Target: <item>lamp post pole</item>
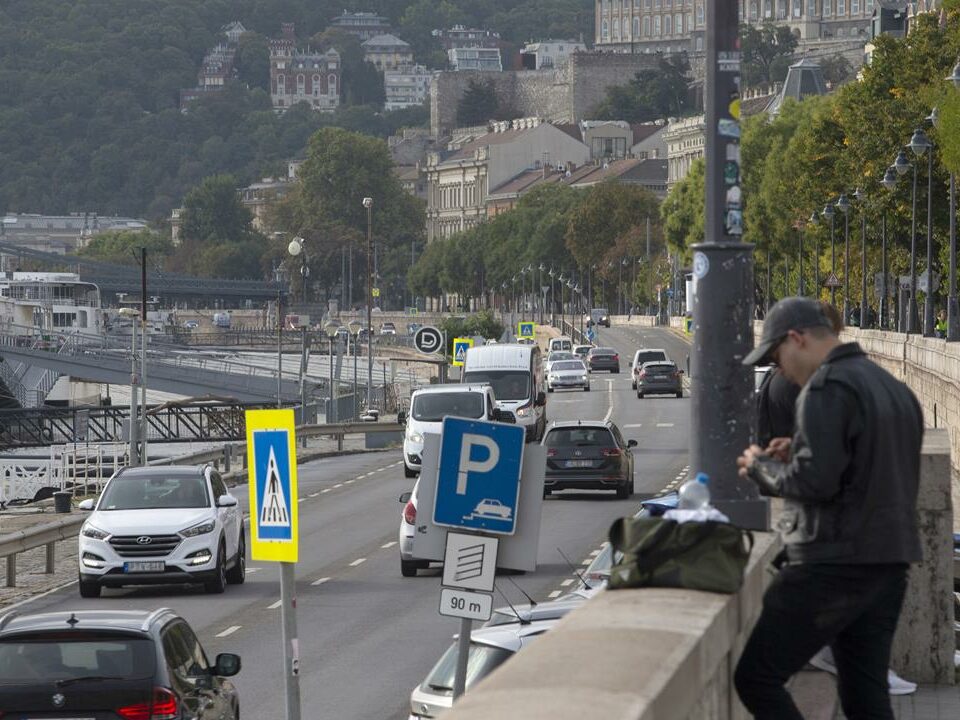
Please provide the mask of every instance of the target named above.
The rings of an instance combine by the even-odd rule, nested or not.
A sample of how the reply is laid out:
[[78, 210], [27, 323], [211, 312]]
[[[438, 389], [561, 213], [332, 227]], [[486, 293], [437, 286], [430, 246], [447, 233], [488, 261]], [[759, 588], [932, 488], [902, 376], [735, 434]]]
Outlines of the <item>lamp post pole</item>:
[[140, 459], [141, 463], [146, 465], [149, 457], [148, 448], [148, 425], [146, 387], [147, 379], [147, 281], [146, 262], [147, 254], [146, 247], [141, 247], [141, 329], [142, 333], [141, 352], [141, 372], [140, 376], [141, 392], [141, 425], [140, 440], [141, 444]]
[[823, 213], [830, 219], [831, 251], [831, 287], [830, 291], [831, 295], [831, 305], [836, 306], [836, 270], [836, 252], [835, 229], [835, 212], [832, 204], [828, 203], [825, 207]]
[[866, 209], [862, 207], [861, 218], [861, 288], [860, 313], [860, 328], [869, 327], [869, 306], [867, 294], [867, 274], [868, 270], [867, 257], [866, 213]]
[[802, 221], [797, 223], [798, 239], [798, 271], [797, 292], [798, 296], [805, 296], [805, 288], [803, 274], [804, 237], [804, 230]]
[[932, 199], [933, 163], [933, 144], [931, 143], [928, 153], [928, 182], [926, 244], [927, 265], [926, 270], [926, 288], [924, 308], [923, 335], [932, 338], [935, 334], [935, 302], [932, 267], [933, 263]]
[[137, 370], [137, 325], [136, 316], [131, 316], [131, 323], [132, 348], [131, 353], [131, 389], [129, 435], [129, 464], [135, 467], [140, 465], [139, 446], [139, 404], [138, 390], [139, 380]]
[[372, 256], [373, 248], [372, 225], [372, 214], [373, 198], [367, 196], [362, 200], [367, 212], [367, 285], [366, 289], [367, 301], [366, 319], [368, 348], [368, 363], [366, 405], [368, 412], [372, 407], [373, 348], [372, 316], [373, 294], [373, 263]]
[[844, 268], [843, 297], [842, 316], [844, 325], [848, 324], [850, 311], [849, 302], [849, 220], [850, 203], [845, 193], [842, 192], [836, 204], [837, 209], [841, 211], [844, 215]]
[[911, 229], [910, 270], [910, 287], [907, 312], [906, 333], [916, 333], [918, 329], [917, 325], [918, 313], [916, 298], [917, 290], [916, 260], [917, 242], [916, 227], [917, 183], [917, 163], [913, 162], [912, 212]]

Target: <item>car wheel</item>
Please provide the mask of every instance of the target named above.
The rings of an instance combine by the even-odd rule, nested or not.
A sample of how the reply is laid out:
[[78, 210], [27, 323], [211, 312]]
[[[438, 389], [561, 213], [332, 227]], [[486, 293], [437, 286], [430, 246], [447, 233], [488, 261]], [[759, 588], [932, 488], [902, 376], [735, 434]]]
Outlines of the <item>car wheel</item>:
[[584, 386], [584, 390], [585, 392], [589, 392], [591, 389], [590, 385], [588, 384]]
[[227, 571], [226, 575], [226, 579], [229, 584], [239, 585], [244, 583], [245, 579], [245, 536], [243, 526], [241, 526], [237, 555], [234, 566]]
[[548, 393], [550, 393], [554, 392], [554, 389], [552, 387], [548, 386], [547, 389]]
[[616, 495], [617, 499], [629, 499], [632, 493], [630, 487], [626, 485], [616, 488]]
[[99, 598], [101, 594], [101, 586], [99, 582], [95, 581], [86, 581], [80, 578], [79, 583], [79, 590], [81, 598]]
[[402, 557], [400, 562], [401, 572], [402, 577], [415, 577], [420, 564], [416, 561], [410, 560], [403, 560]]
[[221, 542], [218, 551], [217, 560], [217, 564], [213, 578], [205, 582], [204, 587], [206, 592], [212, 594], [220, 594], [224, 592], [227, 583], [226, 568], [225, 548], [223, 542]]
[[678, 391], [676, 394], [677, 399], [678, 398], [682, 398], [683, 396], [683, 395], [682, 391]]
[[405, 478], [413, 478], [417, 476], [417, 471], [409, 468], [404, 463], [404, 474]]
[[549, 489], [545, 487], [543, 490], [543, 498], [547, 498], [548, 497], [552, 494], [552, 490]]
[[640, 391], [638, 391], [637, 394], [637, 398], [639, 399], [643, 399], [644, 397], [644, 393]]
[[637, 384], [635, 380], [631, 382], [631, 388], [635, 390], [637, 389]]
[[619, 374], [620, 372], [620, 370], [618, 369], [611, 371], [611, 374]]

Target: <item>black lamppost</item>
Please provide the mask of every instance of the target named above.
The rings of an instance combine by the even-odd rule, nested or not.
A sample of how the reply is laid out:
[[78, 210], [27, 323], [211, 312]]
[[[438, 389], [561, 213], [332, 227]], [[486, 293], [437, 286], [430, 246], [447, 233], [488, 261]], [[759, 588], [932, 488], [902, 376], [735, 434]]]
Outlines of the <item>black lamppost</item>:
[[844, 236], [845, 240], [844, 251], [843, 311], [842, 315], [844, 324], [847, 324], [849, 320], [849, 258], [849, 217], [850, 203], [845, 193], [841, 193], [837, 201], [836, 206], [844, 215]]
[[862, 328], [868, 325], [868, 321], [869, 305], [867, 295], [867, 279], [866, 214], [866, 194], [861, 188], [857, 188], [854, 195], [860, 205], [861, 211], [861, 286], [860, 313], [860, 327]]
[[932, 274], [932, 198], [933, 144], [921, 128], [917, 128], [911, 138], [909, 146], [918, 159], [927, 153], [928, 165], [927, 231], [926, 238], [927, 252], [926, 285], [923, 326], [922, 330], [924, 336], [934, 336], [934, 308]]
[[897, 155], [892, 166], [900, 177], [912, 168], [914, 172], [912, 198], [911, 233], [910, 284], [906, 303], [901, 299], [899, 313], [902, 315], [898, 324], [898, 329], [902, 332], [915, 332], [916, 324], [915, 277], [915, 246], [916, 224], [916, 169], [904, 150], [900, 150]]
[[[820, 256], [819, 235], [815, 233], [814, 238], [815, 242], [814, 267], [814, 280], [815, 296], [818, 301], [820, 298], [821, 287], [820, 284], [820, 271], [819, 264]], [[813, 210], [808, 221], [809, 225], [817, 226], [819, 223], [819, 216], [816, 210]]]
[[[947, 341], [960, 341], [960, 306], [958, 306], [957, 289], [957, 241], [956, 218], [956, 182], [955, 173], [950, 171], [950, 200], [949, 237], [950, 243], [949, 266], [949, 290], [947, 306]], [[949, 81], [960, 91], [960, 60], [954, 66], [950, 76], [945, 79]]]
[[[888, 305], [890, 294], [887, 257], [887, 235], [886, 228], [887, 214], [885, 208], [881, 220], [881, 235], [882, 247], [881, 260], [882, 290], [879, 309], [879, 319], [881, 330], [889, 326], [889, 309]], [[893, 166], [888, 167], [882, 180], [884, 187], [891, 191], [895, 188], [898, 176], [897, 169]]]
[[798, 268], [797, 291], [797, 296], [805, 296], [805, 290], [803, 274], [804, 232], [804, 224], [803, 220], [797, 220], [794, 225], [797, 230], [798, 244]]
[[836, 308], [836, 253], [835, 230], [835, 213], [833, 205], [828, 202], [824, 207], [822, 212], [823, 216], [829, 219], [830, 223], [831, 251], [831, 271], [830, 282], [831, 304]]

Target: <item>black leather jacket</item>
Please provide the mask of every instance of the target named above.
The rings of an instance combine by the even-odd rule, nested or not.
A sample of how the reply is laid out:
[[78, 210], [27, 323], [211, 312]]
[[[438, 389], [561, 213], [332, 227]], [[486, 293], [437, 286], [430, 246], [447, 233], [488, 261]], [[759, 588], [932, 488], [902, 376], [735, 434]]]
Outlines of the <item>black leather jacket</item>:
[[836, 347], [798, 395], [796, 411], [797, 424], [788, 464], [761, 458], [749, 471], [764, 493], [785, 498], [784, 510], [779, 525], [791, 562], [855, 564], [910, 563], [921, 560], [916, 514], [923, 421], [920, 405], [908, 387], [867, 358], [856, 342]]

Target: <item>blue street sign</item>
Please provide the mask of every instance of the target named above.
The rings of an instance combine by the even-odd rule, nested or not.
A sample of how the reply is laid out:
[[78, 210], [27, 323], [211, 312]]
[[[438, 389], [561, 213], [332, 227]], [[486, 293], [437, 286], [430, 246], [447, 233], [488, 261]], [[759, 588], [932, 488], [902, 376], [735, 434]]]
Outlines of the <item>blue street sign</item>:
[[295, 431], [293, 409], [276, 410], [251, 410], [245, 412], [248, 449], [248, 467], [250, 471], [250, 513], [251, 555], [253, 559], [286, 562], [298, 562], [298, 517]]
[[595, 328], [591, 327], [587, 329], [586, 334], [588, 341], [593, 342], [596, 337], [596, 333]]
[[510, 535], [515, 532], [525, 432], [520, 426], [447, 417], [443, 419], [438, 475], [433, 514], [433, 524]]

